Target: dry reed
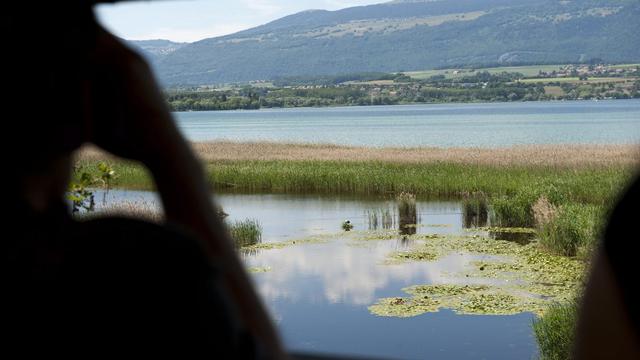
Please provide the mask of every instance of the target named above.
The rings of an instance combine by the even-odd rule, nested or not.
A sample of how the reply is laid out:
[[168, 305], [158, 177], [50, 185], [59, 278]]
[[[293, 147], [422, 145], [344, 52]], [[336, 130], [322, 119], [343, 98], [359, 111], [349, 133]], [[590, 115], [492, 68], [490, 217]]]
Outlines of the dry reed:
[[[394, 163], [421, 164], [438, 163], [470, 164], [496, 166], [520, 165], [525, 166], [577, 167], [598, 167], [614, 165], [640, 165], [640, 146], [636, 145], [532, 145], [497, 148], [440, 148], [428, 147], [406, 148], [381, 148], [342, 146], [323, 144], [304, 144], [261, 142], [235, 142], [221, 141], [192, 143], [195, 152], [204, 162], [253, 160], [262, 161], [282, 160], [287, 161], [334, 161], [355, 162], [372, 161]], [[86, 147], [79, 154], [79, 160], [91, 161], [108, 159], [109, 156], [93, 147]]]

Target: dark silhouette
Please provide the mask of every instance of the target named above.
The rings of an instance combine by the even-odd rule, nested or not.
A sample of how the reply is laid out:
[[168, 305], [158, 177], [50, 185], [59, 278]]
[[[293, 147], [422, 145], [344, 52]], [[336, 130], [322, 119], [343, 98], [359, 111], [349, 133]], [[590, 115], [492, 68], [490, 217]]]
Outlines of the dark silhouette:
[[[200, 354], [223, 358], [285, 358], [276, 332], [215, 212], [200, 164], [176, 128], [146, 61], [98, 25], [92, 11], [93, 2], [79, 0], [58, 2], [23, 2], [6, 5], [0, 23], [6, 41], [3, 52], [5, 73], [2, 93], [4, 117], [3, 164], [7, 181], [2, 247], [3, 346], [5, 351], [18, 350], [21, 357], [40, 352], [50, 355], [96, 356], [130, 354]], [[143, 163], [152, 173], [164, 207], [167, 223], [161, 226], [135, 220], [108, 219], [79, 222], [71, 218], [64, 197], [71, 170], [73, 151], [90, 142], [115, 155]]]
[[592, 262], [591, 273], [585, 291], [579, 316], [575, 350], [575, 359], [640, 359], [640, 296], [638, 292], [638, 265], [637, 261], [638, 217], [638, 206], [640, 202], [640, 179], [637, 179], [622, 197], [613, 211], [605, 232], [603, 242]]

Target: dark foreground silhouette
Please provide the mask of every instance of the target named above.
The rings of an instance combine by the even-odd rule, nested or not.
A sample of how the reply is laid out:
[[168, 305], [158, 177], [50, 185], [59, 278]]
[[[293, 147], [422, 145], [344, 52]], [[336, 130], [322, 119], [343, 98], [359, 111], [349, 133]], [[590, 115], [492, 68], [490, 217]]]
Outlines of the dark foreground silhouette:
[[640, 218], [638, 211], [640, 203], [640, 179], [636, 179], [620, 200], [612, 213], [605, 231], [603, 243], [592, 261], [592, 268], [585, 291], [579, 316], [574, 356], [578, 359], [640, 359], [640, 298], [638, 290], [639, 285], [638, 242], [638, 226]]
[[[90, 1], [74, 0], [61, 2], [11, 3], [3, 9], [0, 25], [7, 40], [5, 56], [6, 80], [2, 88], [4, 119], [11, 123], [3, 133], [3, 166], [8, 169], [2, 247], [3, 346], [5, 351], [18, 350], [20, 354], [99, 356], [107, 354], [200, 354], [222, 358], [285, 358], [284, 352], [277, 334], [213, 208], [200, 164], [177, 130], [146, 62], [96, 23]], [[152, 174], [163, 203], [167, 223], [161, 226], [134, 220], [110, 219], [79, 222], [72, 219], [63, 200], [71, 171], [73, 151], [89, 142], [115, 155], [143, 163]]]

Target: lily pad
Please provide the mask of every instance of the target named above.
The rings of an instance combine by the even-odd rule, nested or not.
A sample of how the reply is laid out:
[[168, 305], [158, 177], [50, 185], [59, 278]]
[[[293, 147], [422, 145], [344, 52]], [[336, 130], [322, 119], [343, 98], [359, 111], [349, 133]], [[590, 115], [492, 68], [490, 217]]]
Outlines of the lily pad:
[[[541, 315], [550, 304], [567, 301], [574, 298], [581, 289], [587, 264], [580, 259], [550, 254], [542, 250], [537, 242], [521, 245], [512, 242], [493, 239], [481, 236], [449, 236], [426, 240], [414, 248], [406, 251], [390, 253], [389, 258], [397, 263], [409, 260], [414, 261], [433, 261], [450, 254], [461, 253], [487, 255], [482, 261], [472, 261], [464, 272], [448, 274], [469, 285], [445, 284], [418, 285], [402, 289], [409, 295], [403, 301], [382, 299], [369, 308], [374, 315], [403, 317], [420, 315], [420, 308], [426, 312], [437, 311], [441, 308], [449, 308], [460, 314], [491, 314], [502, 315], [529, 312]], [[470, 285], [485, 281], [487, 278], [493, 280], [490, 285]], [[428, 299], [428, 306], [423, 306]]]

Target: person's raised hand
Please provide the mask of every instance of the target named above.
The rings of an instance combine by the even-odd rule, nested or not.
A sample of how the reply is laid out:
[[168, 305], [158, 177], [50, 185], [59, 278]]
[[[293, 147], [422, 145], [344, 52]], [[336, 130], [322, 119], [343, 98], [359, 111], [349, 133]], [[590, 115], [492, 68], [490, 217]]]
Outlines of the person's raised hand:
[[154, 156], [163, 148], [162, 139], [172, 138], [176, 132], [171, 116], [149, 66], [140, 55], [128, 47], [120, 40], [101, 28], [97, 36], [95, 49], [90, 55], [90, 67], [87, 94], [88, 135], [86, 140], [118, 156], [148, 163], [154, 161]]

